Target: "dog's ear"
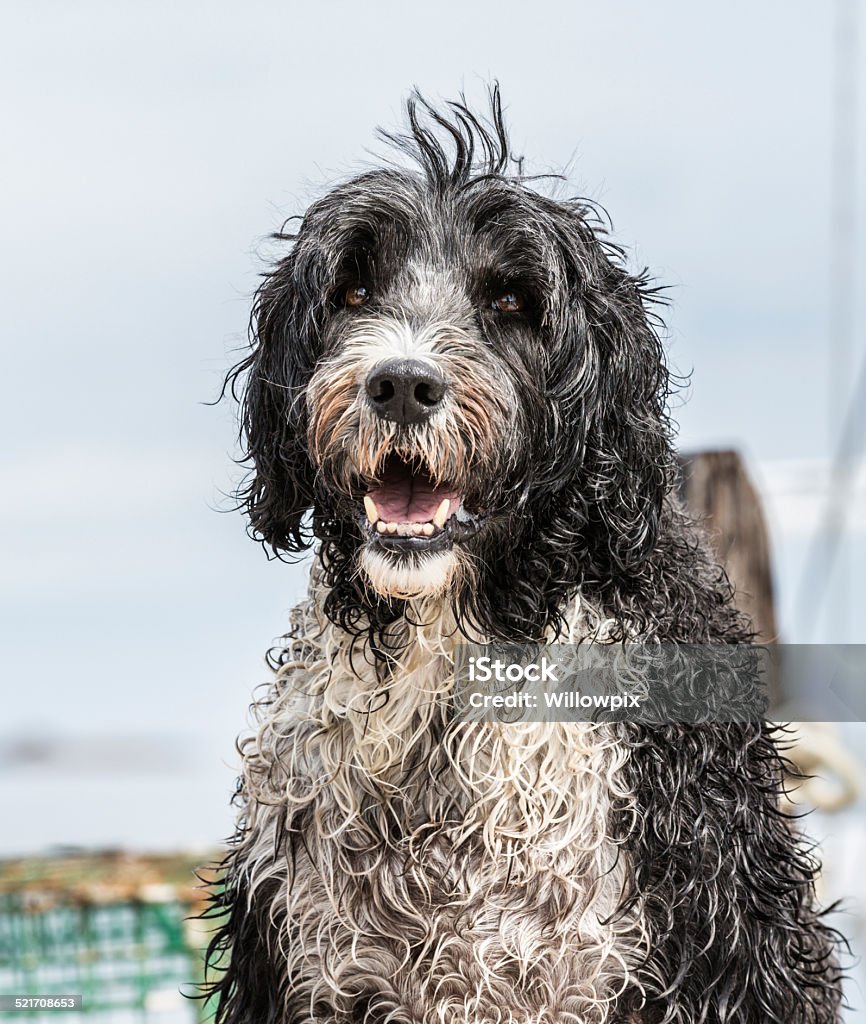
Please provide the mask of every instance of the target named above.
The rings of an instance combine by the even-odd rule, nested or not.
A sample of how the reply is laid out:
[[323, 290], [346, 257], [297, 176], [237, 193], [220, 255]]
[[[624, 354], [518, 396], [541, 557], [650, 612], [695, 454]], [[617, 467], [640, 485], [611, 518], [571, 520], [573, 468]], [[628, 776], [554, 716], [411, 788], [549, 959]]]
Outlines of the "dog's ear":
[[[645, 273], [633, 275], [625, 268], [623, 252], [605, 238], [603, 230], [583, 206], [576, 209], [568, 271], [569, 311], [564, 319], [578, 335], [567, 348], [572, 370], [563, 398], [578, 435], [575, 441], [582, 453], [578, 484], [584, 509], [586, 542], [598, 570], [622, 578], [637, 572], [655, 546], [664, 498], [672, 486], [674, 462], [667, 403], [671, 380], [659, 334], [661, 322], [652, 309], [661, 299]], [[576, 387], [574, 366], [580, 367]]]
[[256, 292], [250, 323], [251, 353], [229, 373], [230, 388], [241, 406], [241, 436], [245, 460], [253, 464], [250, 476], [238, 494], [242, 505], [248, 512], [251, 535], [269, 545], [276, 553], [300, 553], [312, 544], [307, 515], [314, 503], [314, 475], [306, 449], [306, 386], [314, 366], [317, 330], [315, 314], [320, 294], [305, 295], [310, 286], [300, 275], [295, 251], [276, 265]]

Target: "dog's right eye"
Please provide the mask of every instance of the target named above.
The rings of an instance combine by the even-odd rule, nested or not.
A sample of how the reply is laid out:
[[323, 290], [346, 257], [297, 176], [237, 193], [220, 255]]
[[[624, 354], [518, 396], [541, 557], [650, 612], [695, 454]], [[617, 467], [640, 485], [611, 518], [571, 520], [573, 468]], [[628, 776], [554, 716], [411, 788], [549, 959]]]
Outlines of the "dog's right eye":
[[359, 307], [365, 305], [369, 298], [369, 292], [367, 288], [362, 285], [355, 285], [348, 288], [344, 295], [344, 304], [348, 307]]

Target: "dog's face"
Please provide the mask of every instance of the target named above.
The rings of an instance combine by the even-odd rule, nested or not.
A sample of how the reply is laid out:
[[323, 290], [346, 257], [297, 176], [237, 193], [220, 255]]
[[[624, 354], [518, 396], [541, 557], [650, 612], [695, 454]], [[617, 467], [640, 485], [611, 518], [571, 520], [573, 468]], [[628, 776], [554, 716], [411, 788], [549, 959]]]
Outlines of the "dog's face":
[[[411, 136], [404, 140], [421, 164], [421, 173], [386, 167], [336, 188], [307, 211], [291, 252], [265, 280], [254, 311], [253, 351], [237, 372], [247, 372], [244, 425], [256, 473], [245, 496], [256, 531], [278, 549], [296, 550], [309, 542], [305, 514], [310, 511], [334, 585], [359, 597], [364, 589], [387, 599], [470, 589], [476, 596], [493, 587], [531, 589], [546, 602], [567, 587], [568, 568], [581, 551], [588, 552], [600, 527], [621, 533], [605, 552], [647, 543], [661, 498], [663, 456], [669, 455], [662, 410], [666, 377], [656, 336], [647, 322], [640, 281], [621, 269], [615, 248], [601, 238], [586, 204], [551, 200], [505, 172], [509, 155], [495, 97], [493, 132], [486, 130], [463, 106], [455, 106], [452, 123], [427, 110], [455, 145], [453, 164], [410, 105]], [[486, 153], [481, 167], [473, 166], [473, 144]]]
[[383, 172], [350, 184], [328, 198], [320, 215], [339, 256], [315, 367], [306, 389], [309, 454], [339, 516], [352, 521], [359, 533], [358, 564], [374, 588], [386, 595], [404, 596], [446, 589], [461, 570], [471, 570], [473, 552], [483, 548], [483, 532], [518, 513], [535, 426], [531, 419], [542, 414], [551, 340], [544, 335], [545, 309], [556, 272], [536, 227], [539, 213], [524, 190], [504, 182], [479, 182], [451, 195], [434, 195], [420, 179]]

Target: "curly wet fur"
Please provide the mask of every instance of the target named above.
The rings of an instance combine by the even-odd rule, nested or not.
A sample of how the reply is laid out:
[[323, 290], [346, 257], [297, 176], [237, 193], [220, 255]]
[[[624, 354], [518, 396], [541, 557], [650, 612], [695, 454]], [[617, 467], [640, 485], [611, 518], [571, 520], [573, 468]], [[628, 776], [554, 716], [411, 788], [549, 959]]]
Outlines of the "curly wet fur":
[[[496, 91], [489, 125], [456, 103], [444, 115], [413, 98], [407, 135], [391, 139], [417, 161], [417, 171], [388, 166], [339, 186], [308, 210], [289, 252], [266, 277], [255, 301], [251, 352], [229, 378], [242, 403], [243, 434], [255, 470], [242, 494], [255, 535], [283, 554], [319, 544], [309, 597], [296, 611], [273, 684], [256, 707], [256, 732], [241, 745], [240, 821], [214, 908], [223, 915], [210, 950], [218, 1022], [586, 1022], [643, 1021], [826, 1024], [837, 1019], [840, 990], [833, 935], [813, 906], [815, 863], [779, 807], [784, 767], [771, 726], [756, 724], [648, 727], [621, 723], [468, 724], [455, 721], [451, 701], [454, 644], [465, 636], [511, 640], [739, 642], [750, 637], [725, 580], [671, 494], [674, 465], [666, 403], [670, 383], [651, 307], [656, 295], [645, 275], [632, 276], [589, 205], [541, 196], [510, 157]], [[484, 529], [460, 548], [458, 568], [427, 595], [388, 593], [388, 565], [379, 580], [361, 567], [365, 539], [353, 502], [356, 476], [400, 444], [413, 445], [489, 515]], [[473, 366], [472, 394], [515, 396], [472, 417], [470, 396], [456, 388], [438, 423], [410, 437], [371, 419], [358, 399], [354, 368], [402, 332], [428, 338], [429, 354], [451, 373]], [[488, 288], [516, 282], [535, 301], [527, 316], [507, 322], [478, 311]], [[383, 303], [352, 318], [334, 302], [342, 287], [358, 279], [377, 285]]]

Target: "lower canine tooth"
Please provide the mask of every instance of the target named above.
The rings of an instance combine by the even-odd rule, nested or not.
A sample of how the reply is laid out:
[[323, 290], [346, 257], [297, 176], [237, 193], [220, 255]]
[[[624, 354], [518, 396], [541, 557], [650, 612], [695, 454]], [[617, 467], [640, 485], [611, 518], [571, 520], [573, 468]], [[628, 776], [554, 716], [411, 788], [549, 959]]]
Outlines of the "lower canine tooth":
[[433, 517], [432, 521], [434, 525], [443, 528], [446, 521], [450, 507], [450, 499], [443, 499]]
[[363, 501], [366, 513], [370, 523], [374, 525], [379, 521], [379, 514], [374, 501], [369, 495], [365, 495]]

